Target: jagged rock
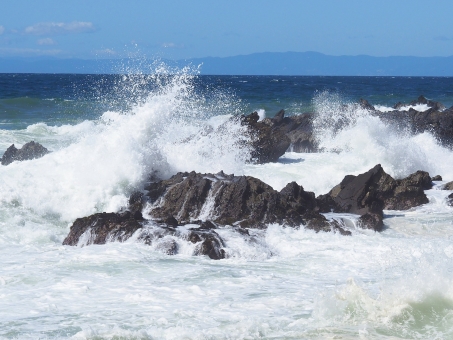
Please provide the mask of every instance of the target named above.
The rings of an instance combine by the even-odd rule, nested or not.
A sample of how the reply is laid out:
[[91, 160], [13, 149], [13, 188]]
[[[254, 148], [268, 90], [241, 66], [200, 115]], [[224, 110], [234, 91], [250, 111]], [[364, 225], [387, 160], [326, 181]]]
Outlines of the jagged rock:
[[398, 186], [405, 186], [403, 187], [412, 186], [419, 187], [423, 189], [424, 190], [428, 190], [432, 188], [432, 180], [428, 172], [422, 171], [421, 172], [420, 170], [416, 172], [403, 179], [399, 180], [397, 180]]
[[364, 229], [371, 229], [378, 232], [382, 231], [383, 227], [383, 216], [382, 212], [370, 212], [360, 216], [360, 217], [358, 221], [359, 226]]
[[289, 184], [279, 192], [260, 180], [249, 176], [236, 176], [220, 173], [216, 175], [192, 173], [180, 173], [167, 180], [157, 183], [153, 183], [148, 186], [152, 193], [156, 192], [156, 188], [166, 188], [162, 196], [158, 198], [150, 209], [149, 214], [159, 220], [168, 216], [174, 216], [179, 222], [184, 224], [202, 219], [208, 219], [216, 224], [225, 225], [239, 225], [243, 227], [263, 228], [269, 223], [279, 223], [294, 226], [303, 224], [317, 230], [327, 229], [331, 230], [330, 225], [324, 216], [314, 211], [317, 203], [314, 194], [310, 192], [305, 192], [303, 188], [294, 182]]
[[[190, 240], [194, 243], [199, 243], [195, 250], [194, 255], [206, 255], [213, 259], [221, 259], [225, 258], [225, 251], [221, 248], [225, 246], [224, 242], [216, 232], [212, 230], [208, 232], [197, 230], [191, 230], [191, 235]], [[196, 238], [196, 242], [192, 241]], [[196, 234], [196, 237], [192, 236]]]
[[433, 109], [437, 111], [441, 111], [445, 109], [445, 106], [441, 103], [426, 99], [423, 95], [420, 95], [417, 100], [411, 101], [412, 102], [408, 105], [415, 106], [420, 104], [424, 104]]
[[439, 175], [437, 175], [433, 177], [430, 179], [433, 181], [442, 181], [442, 177]]
[[375, 107], [371, 105], [368, 101], [362, 98], [361, 98], [359, 102], [359, 106], [363, 109], [365, 109], [371, 111], [375, 111]]
[[444, 190], [453, 190], [453, 181], [447, 183], [441, 188]]
[[76, 219], [72, 225], [69, 233], [63, 242], [63, 245], [77, 245], [82, 238], [86, 245], [93, 244], [104, 244], [108, 241], [117, 241], [122, 242], [131, 237], [138, 229], [142, 228], [142, 223], [134, 219], [130, 212], [122, 214], [114, 213], [99, 213], [86, 217]]
[[340, 184], [334, 187], [328, 194], [320, 195], [317, 199], [319, 211], [324, 212], [341, 212], [352, 213], [362, 215], [359, 225], [376, 230], [382, 230], [382, 209], [400, 210], [404, 210], [429, 202], [423, 190], [431, 188], [432, 184], [428, 172], [419, 171], [401, 180], [395, 180], [383, 170], [380, 163], [367, 172], [357, 176], [347, 175]]
[[76, 246], [82, 241], [82, 245], [99, 244], [104, 244], [108, 242], [124, 242], [137, 232], [140, 232], [138, 240], [150, 245], [156, 242], [156, 248], [167, 254], [172, 255], [177, 254], [179, 246], [174, 239], [168, 237], [178, 237], [197, 244], [194, 251], [194, 255], [206, 255], [213, 259], [220, 259], [225, 258], [225, 251], [221, 248], [225, 246], [224, 242], [221, 238], [214, 230], [210, 230], [194, 228], [190, 229], [187, 235], [175, 228], [164, 225], [150, 229], [145, 227], [144, 222], [135, 220], [130, 212], [123, 213], [99, 213], [86, 217], [77, 219], [70, 228], [70, 232], [63, 242], [64, 245]]
[[278, 130], [272, 129], [272, 127], [263, 122], [258, 122], [259, 116], [257, 112], [254, 112], [247, 116], [241, 116], [240, 119], [242, 125], [247, 126], [251, 138], [252, 154], [252, 159], [260, 164], [270, 162], [277, 162], [279, 158], [284, 154], [290, 145], [290, 140], [285, 134]]
[[400, 110], [404, 106], [421, 104], [425, 104], [430, 108], [422, 113], [412, 108], [407, 111], [400, 111], [384, 112], [376, 111], [372, 113], [377, 116], [382, 120], [391, 125], [403, 131], [409, 131], [413, 133], [422, 133], [426, 131], [432, 133], [444, 146], [453, 147], [453, 108], [445, 110], [444, 105], [438, 102], [428, 100], [421, 95], [417, 100], [413, 101], [409, 104], [405, 104], [399, 103], [394, 106], [395, 110]]
[[7, 150], [6, 150], [1, 159], [1, 165], [7, 165], [15, 161], [19, 161], [30, 160], [42, 157], [50, 151], [44, 147], [40, 144], [32, 141], [23, 145], [21, 149], [17, 149], [13, 143]]
[[288, 117], [283, 116], [285, 115], [284, 110], [280, 110], [273, 119], [263, 119], [263, 123], [267, 124], [271, 127], [272, 131], [277, 131], [286, 135], [290, 140], [290, 150], [294, 152], [313, 152], [317, 151], [317, 144], [313, 132], [313, 114], [309, 113]]
[[142, 192], [136, 191], [131, 194], [128, 203], [128, 210], [132, 212], [130, 213], [136, 214], [140, 214], [140, 216], [143, 209], [144, 198], [144, 194]]
[[453, 206], [453, 193], [447, 196], [447, 203], [449, 206]]

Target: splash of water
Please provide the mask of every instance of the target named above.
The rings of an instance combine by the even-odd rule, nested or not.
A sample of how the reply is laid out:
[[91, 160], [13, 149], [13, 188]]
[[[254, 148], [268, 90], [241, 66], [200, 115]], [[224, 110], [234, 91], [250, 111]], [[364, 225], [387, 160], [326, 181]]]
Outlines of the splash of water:
[[236, 105], [234, 98], [217, 96], [215, 101], [209, 101], [195, 90], [194, 83], [196, 77], [190, 69], [184, 69], [176, 73], [160, 68], [152, 75], [138, 78], [138, 83], [131, 81], [135, 76], [124, 76], [125, 92], [141, 91], [148, 82], [152, 82], [152, 90], [142, 102], [134, 103], [127, 112], [107, 111], [96, 121], [86, 121], [75, 126], [51, 127], [41, 123], [18, 132], [24, 138], [33, 139], [34, 133], [49, 133], [47, 146], [54, 152], [38, 160], [14, 163], [7, 167], [0, 167], [0, 202], [7, 204], [11, 203], [41, 215], [56, 215], [65, 222], [99, 211], [115, 211], [126, 204], [128, 195], [152, 173], [161, 178], [169, 177], [177, 171], [190, 171], [217, 172], [221, 170], [239, 173], [250, 153], [243, 142], [247, 137], [239, 123], [228, 121], [228, 115], [209, 120], [216, 108], [215, 114], [235, 113]]
[[362, 108], [357, 104], [344, 101], [338, 93], [322, 92], [314, 96], [313, 103], [316, 113], [314, 120], [314, 132], [318, 140], [320, 147], [326, 151], [339, 153], [344, 162], [351, 162], [356, 165], [358, 170], [366, 170], [378, 163], [382, 164], [385, 170], [393, 176], [399, 178], [406, 176], [418, 170], [424, 170], [434, 174], [448, 175], [453, 164], [453, 155], [451, 151], [438, 143], [434, 136], [427, 132], [415, 135], [410, 133], [408, 129], [402, 129], [382, 121], [367, 110]]

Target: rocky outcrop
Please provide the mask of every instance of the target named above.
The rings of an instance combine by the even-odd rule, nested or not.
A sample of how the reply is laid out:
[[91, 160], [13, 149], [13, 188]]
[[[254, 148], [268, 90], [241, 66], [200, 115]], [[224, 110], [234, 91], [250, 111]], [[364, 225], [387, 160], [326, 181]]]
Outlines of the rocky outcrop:
[[285, 153], [290, 145], [290, 139], [281, 131], [273, 129], [269, 125], [259, 121], [259, 116], [257, 112], [254, 112], [247, 116], [241, 116], [239, 117], [241, 124], [247, 127], [250, 137], [250, 141], [252, 149], [252, 160], [259, 164], [271, 162], [277, 162], [279, 158]]
[[23, 145], [21, 149], [17, 149], [13, 143], [7, 150], [6, 150], [1, 159], [1, 165], [8, 165], [15, 161], [19, 161], [30, 160], [42, 157], [50, 151], [44, 147], [40, 144], [32, 141]]
[[313, 132], [313, 113], [306, 113], [299, 115], [289, 117], [285, 117], [285, 113], [284, 110], [280, 110], [274, 118], [267, 118], [263, 120], [263, 123], [269, 125], [273, 131], [277, 131], [287, 136], [290, 141], [290, 150], [294, 152], [317, 152], [317, 144]]
[[116, 241], [123, 242], [129, 238], [139, 229], [143, 227], [143, 219], [137, 220], [129, 211], [122, 213], [99, 213], [86, 217], [76, 219], [72, 225], [69, 233], [63, 242], [64, 245], [76, 245], [80, 242], [82, 242], [86, 245], [93, 244], [104, 244], [109, 241]]
[[423, 95], [419, 95], [418, 99], [414, 100], [409, 103], [405, 103], [399, 102], [397, 103], [392, 107], [396, 110], [400, 110], [404, 107], [415, 106], [424, 104], [431, 108], [435, 110], [441, 111], [445, 109], [444, 105], [438, 102], [433, 101], [426, 99]]
[[249, 237], [249, 228], [265, 229], [270, 222], [293, 227], [304, 227], [318, 232], [336, 231], [343, 235], [351, 235], [350, 231], [344, 229], [344, 223], [341, 219], [328, 221], [321, 213], [336, 212], [359, 214], [358, 227], [380, 231], [383, 227], [383, 209], [394, 209], [403, 210], [429, 202], [423, 191], [432, 187], [432, 183], [428, 172], [419, 171], [401, 180], [396, 180], [384, 172], [380, 164], [358, 176], [348, 175], [327, 194], [315, 198], [314, 193], [305, 191], [303, 187], [294, 182], [288, 183], [282, 190], [277, 191], [265, 183], [253, 177], [228, 175], [221, 172], [217, 174], [202, 174], [194, 172], [181, 172], [168, 179], [149, 183], [142, 192], [135, 192], [130, 196], [128, 209], [119, 213], [100, 213], [78, 219], [73, 223], [63, 245], [76, 245], [101, 244], [111, 241], [123, 242], [134, 236], [139, 241], [153, 246], [168, 254], [177, 254], [179, 249], [177, 239], [183, 239], [196, 245], [193, 255], [206, 255], [213, 259], [225, 258], [225, 243], [216, 230], [227, 225], [245, 237]]
[[137, 233], [137, 240], [149, 245], [156, 244], [156, 248], [170, 255], [177, 254], [179, 248], [175, 238], [183, 239], [195, 244], [194, 255], [206, 255], [212, 259], [221, 259], [225, 257], [224, 242], [221, 238], [215, 231], [205, 227], [206, 223], [201, 223], [200, 228], [190, 228], [187, 230], [179, 230], [175, 227], [164, 224], [151, 228], [143, 218], [138, 219], [128, 211], [121, 213], [99, 213], [86, 217], [76, 219], [72, 225], [69, 233], [63, 242], [64, 245], [69, 245], [73, 246], [78, 245], [103, 244], [110, 242], [123, 242], [127, 240]]
[[453, 181], [447, 183], [441, 188], [444, 190], [453, 190]]
[[395, 180], [383, 170], [380, 163], [367, 172], [356, 176], [351, 175], [345, 176], [342, 182], [333, 188], [328, 194], [322, 195], [317, 198], [320, 211], [325, 212], [339, 212], [352, 213], [362, 215], [358, 223], [363, 227], [373, 229], [377, 231], [381, 230], [383, 226], [383, 209], [396, 210], [405, 210], [423, 204], [428, 203], [428, 199], [424, 192], [432, 187], [431, 179], [428, 173], [423, 171], [419, 171], [401, 180]]
[[[318, 152], [319, 150], [313, 127], [314, 113], [305, 113], [285, 118], [285, 111], [281, 110], [272, 118], [266, 118], [260, 121], [256, 112], [249, 115], [240, 117], [242, 124], [247, 126], [251, 137], [251, 145], [253, 150], [253, 158], [257, 163], [276, 162], [281, 155], [288, 149], [294, 152]], [[453, 146], [453, 107], [446, 110], [443, 104], [429, 100], [421, 96], [416, 100], [405, 104], [399, 103], [394, 106], [395, 111], [387, 112], [379, 111], [365, 99], [360, 99], [358, 107], [368, 110], [372, 114], [398, 129], [415, 133], [432, 132], [445, 146]], [[416, 106], [422, 104], [426, 105], [430, 108], [422, 113], [412, 108], [406, 111], [400, 110], [404, 107]]]
[[[449, 147], [453, 146], [453, 108], [445, 109], [444, 105], [438, 102], [427, 100], [425, 97], [421, 96], [417, 99], [408, 104], [398, 103], [394, 106], [395, 111], [387, 112], [374, 111], [373, 114], [377, 116], [385, 122], [403, 130], [407, 130], [413, 133], [418, 133], [429, 132], [435, 135], [442, 144]], [[406, 106], [415, 106], [421, 104], [425, 104], [430, 108], [422, 112], [416, 110], [412, 108], [406, 111], [402, 111], [401, 109]]]
[[294, 182], [290, 183], [279, 192], [260, 180], [249, 176], [242, 176], [226, 175], [222, 172], [215, 175], [190, 172], [192, 173], [179, 173], [167, 180], [153, 183], [146, 187], [151, 204], [148, 214], [159, 220], [175, 218], [181, 225], [196, 220], [209, 220], [220, 225], [237, 225], [243, 228], [263, 228], [270, 223], [278, 223], [293, 226], [305, 225], [309, 228], [319, 231], [331, 231], [331, 225], [324, 217], [316, 211], [317, 205], [314, 193], [305, 191], [302, 187]]

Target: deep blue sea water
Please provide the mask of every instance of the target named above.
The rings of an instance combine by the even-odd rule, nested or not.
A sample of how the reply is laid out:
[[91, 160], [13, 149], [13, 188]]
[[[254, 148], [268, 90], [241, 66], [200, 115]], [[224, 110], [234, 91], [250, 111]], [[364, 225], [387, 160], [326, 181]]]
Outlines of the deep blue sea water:
[[[453, 78], [217, 76], [21, 74], [0, 74], [0, 155], [13, 143], [18, 147], [33, 139], [53, 151], [42, 158], [0, 166], [0, 339], [453, 339], [453, 209], [445, 199], [453, 192], [441, 189], [443, 184], [453, 180], [453, 151], [444, 147], [429, 133], [414, 135], [381, 121], [353, 103], [363, 98], [384, 110], [399, 102], [409, 103], [420, 95], [453, 106]], [[127, 205], [129, 195], [141, 187], [152, 171], [166, 178], [179, 171], [220, 172], [255, 176], [279, 190], [292, 180], [318, 195], [326, 193], [347, 175], [361, 174], [379, 163], [389, 175], [400, 178], [421, 169], [444, 178], [426, 193], [430, 203], [407, 211], [385, 211], [383, 233], [356, 228], [357, 215], [326, 214], [328, 218], [342, 218], [353, 236], [348, 237], [273, 224], [264, 230], [250, 230], [251, 237], [247, 240], [228, 226], [217, 230], [225, 242], [226, 259], [215, 261], [203, 256], [193, 256], [195, 245], [183, 238], [174, 238], [179, 253], [171, 256], [163, 252], [158, 239], [150, 246], [133, 240], [88, 246], [82, 241], [75, 247], [61, 245], [74, 219], [98, 212], [115, 212]], [[290, 115], [314, 111], [314, 126], [324, 153], [287, 153], [276, 163], [260, 165], [247, 163], [249, 149], [240, 147], [247, 138], [241, 125], [227, 120], [233, 114], [257, 112], [271, 116], [282, 108]], [[340, 132], [334, 127], [337, 120], [342, 121]], [[148, 221], [150, 232], [157, 226]]]
[[[231, 95], [241, 102], [238, 109], [245, 114], [263, 108], [268, 116], [272, 116], [281, 109], [285, 109], [288, 115], [313, 111], [313, 99], [317, 92], [327, 91], [339, 94], [345, 102], [353, 102], [363, 98], [375, 105], [392, 106], [398, 102], [407, 103], [423, 95], [429, 99], [442, 102], [447, 107], [453, 106], [453, 77], [361, 77], [267, 76], [198, 76], [192, 81], [196, 92], [203, 94], [208, 101], [219, 93]], [[23, 128], [32, 123], [43, 122], [53, 125], [62, 124], [66, 122], [80, 122], [86, 119], [95, 119], [107, 110], [124, 110], [136, 103], [144, 100], [156, 86], [155, 78], [148, 75], [94, 75], [62, 74], [0, 74], [0, 128], [7, 129]]]

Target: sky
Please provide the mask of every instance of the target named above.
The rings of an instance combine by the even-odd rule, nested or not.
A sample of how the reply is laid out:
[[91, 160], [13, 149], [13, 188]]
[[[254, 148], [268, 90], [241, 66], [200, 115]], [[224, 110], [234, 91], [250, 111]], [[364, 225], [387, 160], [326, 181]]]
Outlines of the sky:
[[313, 51], [331, 55], [410, 56], [453, 56], [453, 0], [379, 0], [228, 0], [57, 0], [0, 0], [0, 57], [46, 57], [96, 59], [103, 58], [121, 58], [133, 55], [174, 59], [235, 56], [263, 52], [300, 52]]

